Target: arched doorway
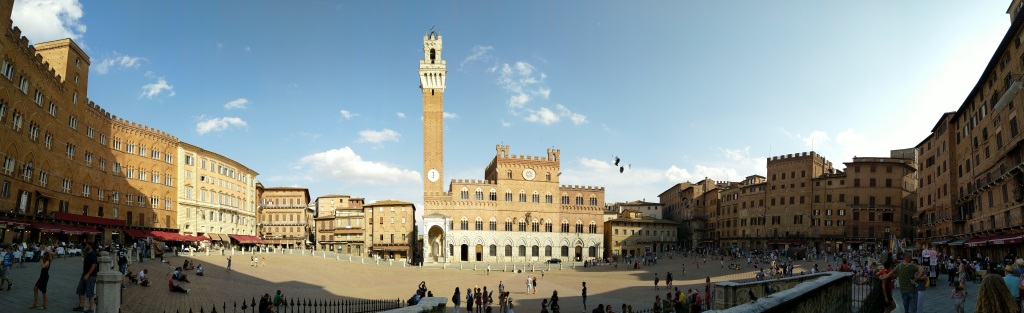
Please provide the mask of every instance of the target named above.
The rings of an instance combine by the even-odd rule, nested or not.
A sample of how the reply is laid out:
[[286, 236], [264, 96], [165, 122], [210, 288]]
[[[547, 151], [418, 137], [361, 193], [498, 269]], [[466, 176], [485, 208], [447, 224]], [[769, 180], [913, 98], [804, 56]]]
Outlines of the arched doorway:
[[461, 247], [460, 253], [460, 257], [461, 261], [469, 261], [469, 245], [467, 244], [463, 244], [459, 247]]
[[482, 244], [478, 244], [476, 245], [475, 256], [475, 260], [479, 262], [480, 261], [482, 261], [483, 253], [483, 246]]
[[439, 226], [435, 225], [430, 228], [428, 232], [428, 236], [430, 251], [430, 256], [434, 262], [440, 262], [445, 260], [443, 245], [444, 237], [444, 230]]
[[582, 261], [583, 255], [583, 247], [581, 246], [575, 246], [575, 252], [574, 257], [576, 261]]

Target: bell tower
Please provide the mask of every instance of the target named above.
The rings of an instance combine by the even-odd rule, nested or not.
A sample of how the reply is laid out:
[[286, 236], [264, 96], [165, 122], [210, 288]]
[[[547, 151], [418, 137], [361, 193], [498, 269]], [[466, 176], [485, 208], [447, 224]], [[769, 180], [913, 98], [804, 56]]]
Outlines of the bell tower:
[[424, 194], [444, 192], [443, 173], [443, 94], [445, 89], [446, 63], [441, 57], [442, 47], [442, 37], [435, 32], [435, 30], [424, 36], [423, 45], [424, 58], [419, 62], [419, 71], [420, 86], [423, 98], [423, 134], [424, 154], [423, 159], [424, 163], [423, 172]]

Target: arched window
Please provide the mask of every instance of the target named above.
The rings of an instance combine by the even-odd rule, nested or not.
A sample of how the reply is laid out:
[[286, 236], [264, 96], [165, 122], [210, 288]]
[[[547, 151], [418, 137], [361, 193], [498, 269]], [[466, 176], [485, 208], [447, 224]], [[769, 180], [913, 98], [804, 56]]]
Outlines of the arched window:
[[531, 231], [535, 232], [539, 232], [539, 221], [535, 219], [531, 223]]
[[597, 197], [595, 196], [591, 196], [589, 199], [589, 205], [594, 206], [598, 205]]
[[492, 201], [496, 201], [496, 190], [492, 189], [491, 189], [489, 193], [489, 200]]
[[536, 257], [539, 256], [539, 246], [532, 246], [532, 256]]
[[597, 233], [597, 226], [595, 222], [593, 221], [591, 221], [588, 228], [589, 233], [593, 234]]
[[569, 203], [569, 196], [567, 195], [562, 195], [561, 198], [561, 204], [566, 205], [570, 204]]
[[483, 200], [483, 192], [482, 190], [478, 188], [475, 192], [475, 199], [479, 201], [482, 200]]
[[510, 179], [512, 178], [512, 171], [510, 170], [508, 171], [507, 172], [507, 178]]
[[575, 225], [575, 232], [578, 233], [583, 233], [583, 226], [582, 222], [578, 220]]
[[519, 194], [519, 202], [526, 202], [526, 192], [521, 190]]
[[430, 49], [429, 53], [429, 57], [432, 65], [433, 63], [434, 65], [436, 57], [436, 53], [435, 49]]
[[576, 205], [582, 205], [584, 204], [582, 196], [577, 196], [576, 195], [575, 200]]
[[512, 231], [513, 227], [513, 223], [511, 219], [506, 219], [505, 226], [505, 231]]
[[551, 220], [546, 220], [545, 223], [545, 232], [549, 232], [549, 233], [553, 231], [552, 224]]
[[505, 201], [509, 202], [513, 201], [512, 198], [512, 194], [510, 190], [507, 190], [505, 194]]
[[553, 198], [551, 194], [549, 193], [548, 192], [545, 196], [545, 203], [549, 204], [553, 203]]
[[462, 188], [460, 193], [461, 195], [461, 199], [466, 200], [470, 199], [469, 198], [469, 196], [468, 189], [464, 188]]
[[483, 230], [483, 221], [481, 217], [477, 217], [475, 223], [475, 230]]
[[493, 217], [491, 217], [489, 223], [489, 230], [494, 231], [496, 231], [496, 219]]
[[[551, 173], [549, 172], [547, 174], [546, 172], [545, 178], [546, 176], [546, 181], [551, 181]], [[550, 256], [550, 253], [549, 254]]]
[[518, 230], [522, 232], [525, 231], [526, 231], [526, 221], [522, 219], [520, 219], [518, 223]]
[[466, 217], [462, 217], [460, 223], [460, 229], [463, 230], [468, 230], [469, 228], [468, 224], [468, 220]]
[[563, 220], [561, 224], [561, 232], [566, 233], [570, 232], [569, 231], [569, 224], [567, 220]]
[[538, 192], [536, 191], [534, 191], [532, 195], [532, 199], [531, 199], [533, 203], [540, 203], [540, 197]]
[[512, 256], [512, 251], [513, 249], [511, 245], [506, 245], [505, 248], [505, 256]]

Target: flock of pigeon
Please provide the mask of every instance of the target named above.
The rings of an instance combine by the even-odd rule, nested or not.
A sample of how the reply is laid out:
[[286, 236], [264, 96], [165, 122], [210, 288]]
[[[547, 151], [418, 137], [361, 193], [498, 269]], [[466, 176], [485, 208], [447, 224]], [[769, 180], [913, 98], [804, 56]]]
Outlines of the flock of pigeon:
[[626, 168], [631, 169], [631, 164], [628, 164], [624, 166], [620, 165], [620, 159], [618, 156], [614, 156], [614, 166], [618, 166], [619, 168], [619, 172], [622, 173], [623, 173]]

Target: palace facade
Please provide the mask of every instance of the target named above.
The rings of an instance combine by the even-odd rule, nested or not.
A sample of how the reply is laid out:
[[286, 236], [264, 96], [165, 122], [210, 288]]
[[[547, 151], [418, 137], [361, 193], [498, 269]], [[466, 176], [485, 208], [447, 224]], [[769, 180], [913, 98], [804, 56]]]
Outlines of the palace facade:
[[256, 177], [258, 173], [235, 161], [217, 153], [180, 141], [177, 145], [178, 171], [178, 217], [180, 232], [185, 235], [206, 236], [215, 241], [230, 241], [230, 235], [256, 236]]
[[484, 179], [451, 179], [445, 189], [443, 154], [443, 95], [445, 90], [446, 62], [442, 58], [442, 37], [434, 31], [423, 37], [423, 59], [419, 61], [420, 86], [423, 99], [424, 155], [424, 230], [422, 234], [424, 262], [448, 262], [539, 261], [555, 258], [566, 260], [581, 260], [604, 256], [603, 232], [604, 187], [560, 185], [560, 150], [548, 148], [544, 157], [511, 154], [509, 145], [497, 145], [495, 156], [484, 170]]

